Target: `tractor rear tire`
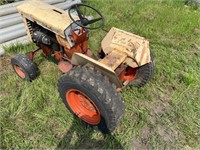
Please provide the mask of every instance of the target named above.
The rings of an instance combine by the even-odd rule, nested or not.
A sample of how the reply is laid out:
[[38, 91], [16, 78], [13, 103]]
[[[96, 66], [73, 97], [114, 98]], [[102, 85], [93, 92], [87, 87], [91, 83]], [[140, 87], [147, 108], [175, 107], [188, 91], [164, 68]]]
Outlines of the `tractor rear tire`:
[[110, 133], [115, 129], [118, 124], [124, 113], [124, 104], [119, 93], [117, 93], [115, 85], [110, 83], [107, 77], [103, 76], [99, 71], [97, 71], [92, 67], [85, 67], [79, 66], [72, 68], [69, 72], [65, 74], [59, 79], [58, 84], [58, 90], [63, 102], [69, 111], [73, 114], [81, 119], [86, 125], [99, 130], [104, 133]]
[[132, 85], [139, 88], [144, 86], [152, 77], [154, 73], [155, 69], [155, 62], [154, 57], [151, 51], [150, 53], [151, 57], [151, 61], [149, 63], [142, 66], [137, 69], [137, 73], [134, 79], [135, 80], [130, 81], [128, 85]]
[[11, 59], [11, 63], [14, 70], [19, 77], [24, 80], [31, 81], [35, 79], [37, 77], [38, 73], [38, 69], [36, 65], [27, 55], [23, 54], [20, 54]]

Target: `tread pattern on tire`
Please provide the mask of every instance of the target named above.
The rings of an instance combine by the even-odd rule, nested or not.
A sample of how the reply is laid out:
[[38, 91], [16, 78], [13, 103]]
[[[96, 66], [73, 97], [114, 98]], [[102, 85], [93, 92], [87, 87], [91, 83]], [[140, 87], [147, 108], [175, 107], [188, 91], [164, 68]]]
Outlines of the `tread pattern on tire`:
[[154, 57], [152, 53], [153, 52], [150, 52], [151, 58], [151, 62], [142, 66], [139, 68], [135, 79], [128, 84], [131, 85], [132, 85], [139, 88], [144, 86], [152, 77], [154, 73], [155, 69], [155, 62]]
[[105, 133], [113, 131], [119, 122], [124, 113], [124, 106], [120, 93], [116, 93], [116, 86], [113, 84], [111, 84], [107, 77], [102, 75], [99, 71], [96, 71], [93, 67], [89, 67], [85, 66], [84, 67], [78, 66], [71, 69], [69, 73], [65, 74], [59, 79], [58, 86], [58, 90], [63, 101], [68, 109], [70, 110], [65, 98], [65, 93], [67, 92], [63, 90], [66, 84], [70, 83], [68, 82], [73, 82], [78, 84], [90, 90], [94, 93], [98, 100], [99, 105], [101, 105], [101, 111], [103, 110], [105, 112], [101, 112], [101, 114], [103, 118], [99, 124], [95, 127], [95, 126], [92, 127], [97, 128], [100, 130]]
[[39, 72], [37, 67], [36, 65], [27, 55], [23, 54], [18, 54], [20, 55], [16, 55], [13, 59], [12, 57], [11, 62], [12, 65], [17, 64], [18, 66], [22, 68], [25, 73], [26, 77], [25, 76], [25, 80], [31, 81], [35, 79], [37, 77], [38, 73]]

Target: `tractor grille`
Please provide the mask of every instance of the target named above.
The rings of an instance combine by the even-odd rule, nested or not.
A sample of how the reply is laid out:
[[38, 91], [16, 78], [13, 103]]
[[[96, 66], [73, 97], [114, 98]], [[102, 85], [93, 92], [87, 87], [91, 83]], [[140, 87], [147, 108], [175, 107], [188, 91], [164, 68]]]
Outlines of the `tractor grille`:
[[30, 20], [26, 19], [27, 25], [31, 36], [32, 38], [33, 31], [32, 22]]

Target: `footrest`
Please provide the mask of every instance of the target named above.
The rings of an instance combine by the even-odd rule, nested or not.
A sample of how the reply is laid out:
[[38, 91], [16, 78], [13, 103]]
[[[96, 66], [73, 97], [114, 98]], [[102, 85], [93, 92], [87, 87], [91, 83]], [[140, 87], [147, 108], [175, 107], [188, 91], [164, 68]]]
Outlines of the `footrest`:
[[103, 58], [100, 62], [105, 65], [112, 69], [113, 70], [114, 70], [126, 59], [127, 55], [128, 54], [115, 50], [114, 50], [111, 52]]

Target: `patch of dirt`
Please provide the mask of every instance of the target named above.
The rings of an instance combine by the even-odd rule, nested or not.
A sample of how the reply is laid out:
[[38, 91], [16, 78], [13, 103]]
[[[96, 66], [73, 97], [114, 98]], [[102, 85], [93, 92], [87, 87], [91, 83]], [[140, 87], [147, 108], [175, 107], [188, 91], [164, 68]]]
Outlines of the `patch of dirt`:
[[146, 19], [150, 21], [153, 20], [155, 20], [157, 16], [154, 14], [149, 14], [145, 16]]
[[147, 145], [142, 142], [141, 140], [137, 139], [133, 139], [132, 148], [132, 150], [147, 150], [148, 149]]
[[146, 126], [147, 127], [143, 127], [141, 131], [141, 134], [143, 138], [149, 138], [150, 135], [152, 135], [152, 129], [151, 128]]
[[155, 98], [151, 106], [151, 111], [149, 115], [149, 121], [153, 124], [157, 122], [160, 118], [161, 115], [166, 112], [170, 110], [171, 109], [171, 105], [169, 103], [170, 99], [171, 101], [171, 96], [173, 92], [175, 89], [175, 87], [169, 87], [167, 91], [169, 92], [167, 93], [166, 93], [160, 90], [156, 89], [154, 90], [155, 92], [153, 93]]
[[12, 66], [11, 65], [11, 56], [9, 55], [2, 55], [4, 56], [0, 56], [0, 74], [4, 74], [7, 70], [10, 70]]
[[170, 146], [170, 142], [172, 144], [178, 137], [178, 133], [180, 132], [174, 129], [168, 127], [170, 126], [167, 126], [161, 123], [162, 117], [163, 114], [170, 111], [172, 108], [169, 102], [171, 100], [171, 96], [175, 88], [171, 87], [170, 89], [170, 86], [167, 93], [165, 93], [161, 91], [157, 91], [156, 98], [152, 105], [151, 111], [149, 115], [149, 120], [152, 124], [156, 125], [152, 132], [154, 132], [151, 134], [156, 134], [160, 136], [161, 137], [161, 141], [163, 141], [169, 144]]
[[200, 54], [199, 50], [200, 52], [200, 46], [198, 44], [194, 43], [192, 43], [191, 46], [192, 49], [186, 52], [189, 54], [199, 56]]
[[139, 150], [146, 150], [151, 149], [151, 145], [148, 144], [149, 140], [155, 133], [154, 128], [148, 127], [150, 126], [146, 126], [141, 129], [141, 133], [140, 138], [134, 139], [133, 138], [132, 149]]
[[32, 135], [27, 136], [27, 139], [31, 141], [35, 141], [35, 139], [39, 139], [43, 136], [42, 135], [36, 132], [34, 133], [30, 134]]
[[147, 127], [142, 128], [140, 137], [138, 138], [134, 138], [132, 144], [132, 149], [138, 150], [143, 149], [141, 150], [152, 149], [152, 147], [150, 139], [154, 138], [154, 137], [158, 139], [154, 139], [159, 143], [156, 144], [163, 144], [159, 146], [166, 146], [170, 149], [173, 149], [177, 147], [174, 145], [175, 141], [179, 140], [180, 138], [183, 139], [185, 138], [183, 134], [179, 131], [175, 129], [167, 127], [163, 125], [158, 124], [156, 127], [152, 128], [145, 126]]
[[200, 34], [200, 29], [199, 28], [195, 28], [194, 32], [198, 34]]
[[170, 109], [171, 107], [169, 103], [167, 102], [159, 101], [155, 101], [153, 104], [152, 109], [153, 113], [158, 114], [163, 113]]
[[52, 133], [55, 137], [60, 138], [62, 136], [64, 135], [60, 135], [63, 133], [60, 133], [59, 128], [60, 130], [60, 125], [57, 119], [55, 118], [49, 118], [47, 122], [47, 123], [50, 128]]
[[176, 139], [177, 139], [179, 134], [177, 133], [179, 132], [173, 129], [168, 128], [164, 126], [158, 125], [157, 128], [157, 130], [156, 130], [159, 135], [161, 136], [163, 140], [169, 143], [171, 143]]
[[[154, 89], [153, 88], [153, 92], [154, 98], [155, 98], [150, 107], [150, 111], [151, 110], [148, 117], [149, 123], [149, 124], [141, 129], [140, 136], [139, 138], [134, 138], [133, 141], [132, 145], [132, 149], [138, 150], [139, 149], [152, 149], [152, 146], [149, 140], [155, 136], [157, 139], [159, 143], [159, 141], [162, 143], [167, 145], [167, 147], [169, 147], [173, 149], [175, 145], [172, 144], [174, 144], [176, 140], [183, 139], [185, 139], [184, 135], [177, 129], [176, 129], [168, 124], [162, 123], [163, 117], [162, 119], [163, 114], [170, 111], [172, 108], [172, 107], [169, 103], [170, 99], [171, 101], [171, 96], [174, 90], [176, 90], [176, 88], [174, 87], [168, 87], [168, 89], [163, 91], [162, 90]], [[160, 136], [160, 140], [159, 138]]]
[[[9, 95], [9, 94], [4, 91], [0, 91], [0, 99], [2, 100]], [[1, 90], [2, 90], [2, 89], [1, 88]]]
[[195, 150], [193, 148], [187, 145], [185, 147], [184, 146], [182, 150]]
[[[167, 145], [172, 148], [175, 148], [175, 141], [184, 140], [185, 138], [184, 134], [177, 128], [176, 128], [170, 120], [167, 123], [162, 121], [163, 120], [163, 115], [167, 113], [165, 112], [170, 112], [173, 108], [169, 103], [171, 99], [171, 97], [176, 88], [172, 86], [173, 87], [168, 87], [167, 92], [163, 94], [159, 92], [157, 93], [160, 93], [158, 99], [155, 100], [152, 106], [152, 109], [150, 113], [150, 122], [155, 125], [156, 125], [153, 132], [158, 135], [159, 135], [161, 141], [163, 141]], [[166, 116], [164, 118], [167, 119]]]

